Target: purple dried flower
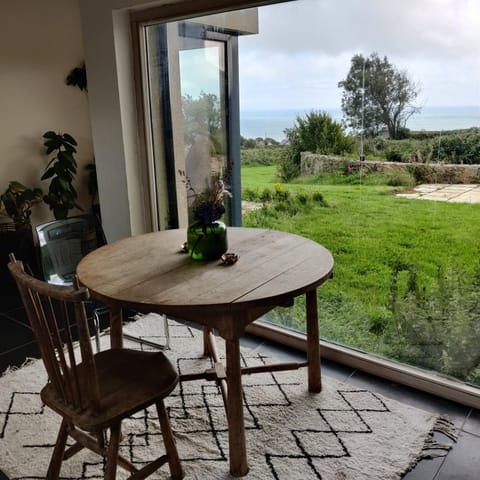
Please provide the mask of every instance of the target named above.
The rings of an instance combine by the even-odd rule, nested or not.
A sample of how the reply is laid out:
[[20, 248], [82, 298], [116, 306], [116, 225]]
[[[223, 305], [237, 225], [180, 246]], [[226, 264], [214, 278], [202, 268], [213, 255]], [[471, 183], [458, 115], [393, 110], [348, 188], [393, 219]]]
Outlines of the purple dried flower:
[[181, 175], [185, 176], [185, 182], [191, 211], [195, 222], [204, 225], [208, 224], [220, 219], [225, 212], [224, 200], [225, 196], [232, 196], [225, 181], [225, 174], [223, 178], [219, 172], [213, 172], [210, 177], [205, 189], [201, 192], [196, 192], [190, 180], [183, 171], [179, 171]]

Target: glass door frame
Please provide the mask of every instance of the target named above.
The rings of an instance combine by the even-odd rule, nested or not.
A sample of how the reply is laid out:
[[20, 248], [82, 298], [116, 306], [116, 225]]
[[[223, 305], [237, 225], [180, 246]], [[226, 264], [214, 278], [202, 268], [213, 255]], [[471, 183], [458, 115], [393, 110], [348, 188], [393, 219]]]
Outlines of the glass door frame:
[[[142, 90], [141, 95], [137, 95], [137, 109], [142, 118], [140, 124], [140, 143], [143, 143], [142, 153], [148, 165], [149, 183], [149, 196], [153, 230], [171, 228], [186, 227], [186, 213], [180, 210], [183, 208], [178, 186], [179, 181], [175, 161], [175, 149], [173, 125], [174, 121], [170, 99], [172, 94], [169, 80], [170, 64], [167, 40], [167, 22], [132, 22], [135, 58], [135, 80], [137, 87], [141, 86]], [[178, 26], [178, 35], [196, 39], [222, 42], [225, 47], [225, 72], [224, 76], [225, 102], [225, 115], [227, 139], [226, 151], [227, 167], [231, 173], [230, 189], [232, 198], [228, 205], [227, 219], [229, 224], [235, 226], [241, 225], [240, 134], [239, 91], [238, 80], [238, 40], [235, 35], [208, 28], [204, 25], [191, 22], [186, 23], [180, 22]], [[146, 58], [146, 27], [159, 24], [161, 33], [157, 47], [161, 53], [159, 77], [161, 81], [160, 97], [163, 121], [162, 127], [163, 151], [156, 154], [163, 155], [165, 180], [164, 184], [168, 192], [168, 222], [162, 222], [160, 218], [161, 203], [159, 199], [158, 176], [158, 164], [154, 154], [155, 148], [148, 123], [153, 115], [149, 106], [150, 84], [145, 81], [150, 69]]]

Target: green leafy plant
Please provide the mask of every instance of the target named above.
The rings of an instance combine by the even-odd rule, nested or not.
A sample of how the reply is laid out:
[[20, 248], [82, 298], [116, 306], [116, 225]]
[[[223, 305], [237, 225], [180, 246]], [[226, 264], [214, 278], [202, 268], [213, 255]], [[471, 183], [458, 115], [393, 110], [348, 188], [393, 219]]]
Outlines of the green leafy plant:
[[87, 91], [87, 80], [85, 64], [81, 64], [81, 65], [71, 70], [66, 78], [66, 85], [77, 86], [81, 90]]
[[11, 181], [5, 192], [0, 196], [1, 212], [11, 218], [17, 227], [30, 224], [31, 206], [42, 201], [42, 190], [38, 188], [31, 189], [16, 181]]
[[288, 153], [280, 160], [279, 169], [282, 180], [287, 181], [299, 175], [300, 173], [301, 153], [308, 151], [314, 153], [330, 155], [342, 155], [353, 152], [355, 144], [352, 138], [345, 134], [342, 125], [333, 120], [328, 113], [317, 111], [312, 111], [303, 118], [297, 115], [296, 122], [294, 127], [285, 131], [290, 144], [288, 148]]
[[[388, 307], [392, 314], [392, 321], [387, 330], [385, 340], [389, 343], [396, 358], [406, 362], [439, 371], [463, 380], [477, 379], [477, 372], [480, 368], [480, 354], [477, 347], [480, 333], [478, 288], [480, 284], [480, 266], [478, 259], [473, 273], [469, 273], [453, 260], [447, 268], [439, 268], [434, 283], [428, 287], [422, 285], [414, 268], [408, 265], [394, 265], [392, 271], [392, 280]], [[407, 277], [402, 289], [400, 279], [402, 274]]]
[[77, 163], [74, 156], [76, 149], [77, 143], [73, 137], [66, 133], [62, 134], [49, 131], [43, 135], [47, 155], [54, 153], [48, 164], [44, 173], [41, 178], [43, 180], [51, 179], [48, 192], [43, 198], [44, 202], [49, 205], [56, 219], [63, 219], [67, 217], [69, 210], [74, 208], [83, 209], [76, 203], [77, 193], [72, 183], [77, 172]]

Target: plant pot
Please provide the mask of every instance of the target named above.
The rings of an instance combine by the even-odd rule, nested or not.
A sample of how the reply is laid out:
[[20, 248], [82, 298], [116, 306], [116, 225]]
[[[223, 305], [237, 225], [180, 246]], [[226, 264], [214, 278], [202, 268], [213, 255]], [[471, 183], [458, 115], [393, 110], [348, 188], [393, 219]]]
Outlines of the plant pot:
[[205, 224], [195, 223], [188, 227], [187, 235], [188, 251], [192, 259], [206, 261], [219, 259], [222, 254], [226, 252], [228, 248], [227, 235], [227, 229], [224, 223], [220, 221], [215, 221], [209, 224]]

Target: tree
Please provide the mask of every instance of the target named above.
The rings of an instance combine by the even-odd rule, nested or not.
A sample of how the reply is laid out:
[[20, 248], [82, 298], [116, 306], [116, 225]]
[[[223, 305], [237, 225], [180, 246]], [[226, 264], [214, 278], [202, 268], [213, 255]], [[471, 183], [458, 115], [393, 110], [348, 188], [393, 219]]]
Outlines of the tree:
[[220, 101], [217, 96], [218, 95], [206, 93], [202, 91], [197, 99], [187, 94], [182, 96], [182, 105], [184, 121], [184, 127], [185, 141], [187, 145], [192, 145], [197, 135], [205, 135], [210, 137], [215, 152], [220, 153], [225, 151], [225, 149], [222, 132], [222, 118]]
[[388, 61], [387, 57], [380, 58], [377, 53], [373, 53], [367, 58], [360, 54], [352, 57], [350, 69], [346, 78], [338, 83], [338, 87], [343, 89], [342, 106], [347, 125], [356, 131], [361, 131], [363, 122], [364, 133], [371, 136], [376, 136], [386, 128], [390, 138], [395, 139], [401, 138], [407, 120], [421, 109], [413, 103], [419, 94], [419, 87], [410, 80], [406, 71], [400, 71]]
[[354, 149], [354, 143], [352, 138], [345, 135], [342, 125], [334, 121], [327, 112], [312, 111], [303, 118], [297, 115], [296, 122], [293, 128], [285, 130], [286, 135], [289, 142], [289, 154], [284, 158], [280, 167], [281, 173], [284, 180], [290, 179], [300, 174], [300, 167], [301, 153], [306, 151], [329, 155], [342, 155], [347, 153], [351, 153]]

